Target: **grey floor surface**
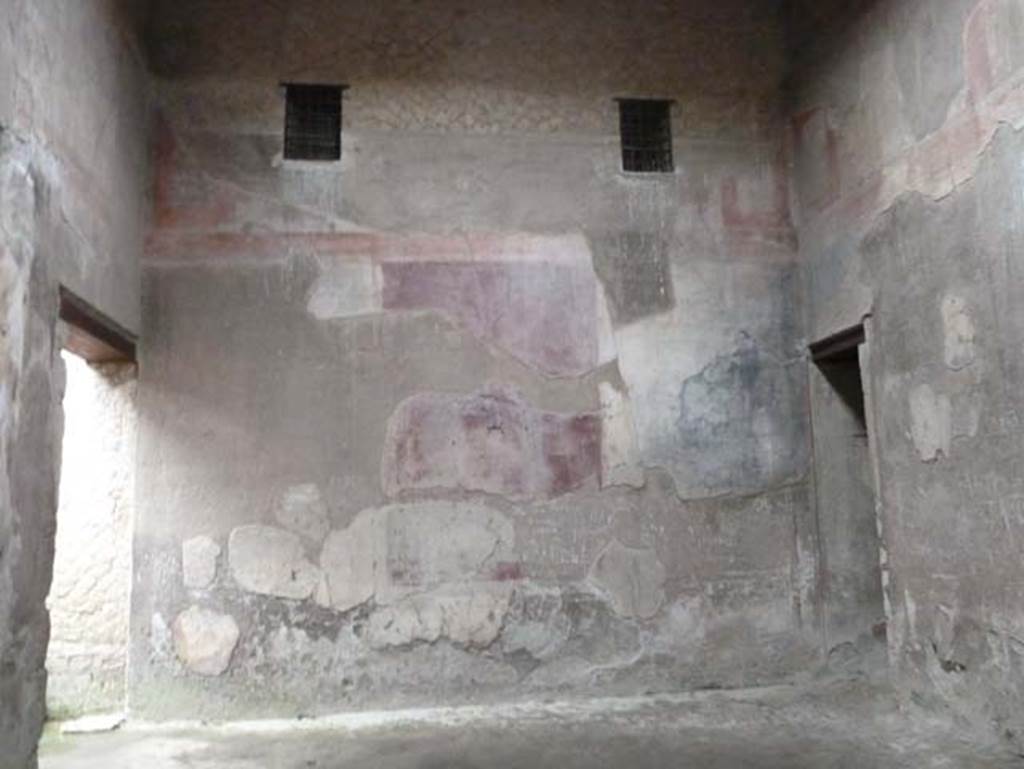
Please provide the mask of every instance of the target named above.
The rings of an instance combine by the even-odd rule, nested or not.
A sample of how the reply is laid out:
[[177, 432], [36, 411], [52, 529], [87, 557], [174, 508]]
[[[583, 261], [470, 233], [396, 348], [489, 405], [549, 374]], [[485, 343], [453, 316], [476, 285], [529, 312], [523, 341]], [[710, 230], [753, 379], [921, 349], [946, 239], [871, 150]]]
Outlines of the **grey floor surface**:
[[889, 697], [847, 684], [809, 690], [786, 687], [740, 692], [606, 700], [341, 716], [317, 721], [207, 725], [185, 724], [150, 727], [134, 724], [107, 734], [66, 736], [51, 728], [39, 751], [41, 769], [363, 769], [611, 769], [892, 769], [1024, 767], [1024, 760], [931, 714], [900, 712]]

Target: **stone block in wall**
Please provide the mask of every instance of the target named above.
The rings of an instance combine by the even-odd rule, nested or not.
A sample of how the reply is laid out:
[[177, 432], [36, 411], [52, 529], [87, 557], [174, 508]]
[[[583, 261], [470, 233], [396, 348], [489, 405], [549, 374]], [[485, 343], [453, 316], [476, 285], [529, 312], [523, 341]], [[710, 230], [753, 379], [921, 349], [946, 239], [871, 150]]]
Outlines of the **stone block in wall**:
[[319, 585], [321, 577], [319, 569], [307, 560], [301, 539], [293, 533], [273, 527], [258, 525], [237, 527], [231, 532], [228, 549], [228, 561], [232, 577], [241, 588], [254, 593], [298, 600], [308, 599]]
[[339, 611], [348, 611], [371, 600], [376, 594], [379, 582], [378, 571], [386, 560], [386, 535], [382, 516], [364, 512], [356, 517], [346, 529], [332, 531], [325, 540], [320, 558], [320, 564], [326, 581], [328, 605]]
[[179, 659], [190, 671], [203, 676], [219, 676], [226, 672], [239, 639], [240, 633], [238, 626], [234, 619], [230, 616], [192, 606], [177, 617], [173, 625], [173, 637], [174, 647]]

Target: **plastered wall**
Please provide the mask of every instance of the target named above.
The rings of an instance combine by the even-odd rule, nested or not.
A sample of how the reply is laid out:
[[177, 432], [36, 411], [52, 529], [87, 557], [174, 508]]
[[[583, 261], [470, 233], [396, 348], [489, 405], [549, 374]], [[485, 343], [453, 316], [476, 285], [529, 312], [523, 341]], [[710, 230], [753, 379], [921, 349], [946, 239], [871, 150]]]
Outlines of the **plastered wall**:
[[1024, 121], [1024, 6], [1017, 0], [874, 2], [848, 28], [811, 46], [797, 71], [791, 134], [794, 143], [801, 255], [805, 268], [811, 338], [820, 338], [871, 316], [866, 372], [873, 402], [869, 415], [876, 433], [890, 660], [909, 697], [962, 715], [1020, 744], [1024, 648], [1020, 543], [1024, 533], [1019, 466], [1024, 447], [1020, 426], [1022, 358], [1021, 259], [1024, 252], [1024, 176], [1021, 164]]
[[139, 327], [138, 264], [145, 224], [147, 148], [144, 71], [121, 10], [109, 2], [10, 2], [0, 4], [0, 361], [0, 767], [34, 767], [36, 742], [44, 716], [45, 659], [49, 628], [45, 602], [51, 579], [60, 449], [63, 373], [55, 331], [59, 283], [65, 284], [97, 308], [133, 331]]
[[[757, 2], [653, 3], [642, 12], [617, 2], [409, 3], [156, 2], [146, 33], [158, 107], [151, 143], [145, 71], [132, 30], [146, 4], [9, 2], [0, 6], [0, 738], [0, 767], [31, 767], [41, 718], [63, 379], [53, 326], [59, 282], [143, 338], [135, 601], [132, 609], [131, 708], [151, 718], [310, 714], [371, 705], [434, 704], [574, 693], [749, 685], [788, 678], [814, 665], [822, 652], [818, 521], [809, 479], [805, 344], [870, 318], [865, 367], [874, 440], [890, 662], [915, 699], [954, 711], [1020, 741], [1021, 621], [1019, 608], [1020, 312], [1022, 6], [1015, 0], [856, 2], [830, 35], [815, 14], [787, 31]], [[343, 161], [326, 167], [281, 160], [282, 81], [346, 82]], [[676, 173], [659, 178], [620, 172], [615, 96], [672, 98]], [[146, 233], [144, 300], [139, 306], [137, 258]]]
[[[131, 708], [152, 718], [311, 714], [359, 707], [517, 699], [553, 693], [615, 692], [747, 685], [785, 679], [818, 657], [820, 646], [797, 268], [779, 98], [782, 45], [774, 13], [749, 3], [654, 3], [642, 14], [620, 3], [388, 3], [386, 7], [312, 1], [284, 5], [239, 0], [221, 4], [158, 3], [148, 33], [159, 98], [154, 224], [146, 250]], [[283, 81], [346, 83], [342, 161], [326, 165], [282, 161]], [[638, 177], [620, 171], [617, 103], [620, 95], [672, 98], [676, 173]]]

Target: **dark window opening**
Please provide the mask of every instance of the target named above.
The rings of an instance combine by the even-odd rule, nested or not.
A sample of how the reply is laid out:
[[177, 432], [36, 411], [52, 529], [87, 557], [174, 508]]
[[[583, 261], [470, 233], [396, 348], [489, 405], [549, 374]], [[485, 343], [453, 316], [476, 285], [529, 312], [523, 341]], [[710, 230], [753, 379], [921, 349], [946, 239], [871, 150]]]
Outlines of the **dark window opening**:
[[286, 84], [286, 113], [284, 151], [284, 159], [324, 161], [337, 161], [341, 156], [342, 102], [343, 86]]
[[855, 346], [822, 358], [816, 358], [815, 362], [819, 370], [832, 388], [835, 395], [847, 410], [856, 427], [856, 435], [867, 438], [867, 422], [864, 391], [861, 377], [858, 347]]
[[628, 172], [661, 173], [674, 171], [670, 112], [671, 102], [664, 100], [624, 99], [619, 101], [623, 170]]

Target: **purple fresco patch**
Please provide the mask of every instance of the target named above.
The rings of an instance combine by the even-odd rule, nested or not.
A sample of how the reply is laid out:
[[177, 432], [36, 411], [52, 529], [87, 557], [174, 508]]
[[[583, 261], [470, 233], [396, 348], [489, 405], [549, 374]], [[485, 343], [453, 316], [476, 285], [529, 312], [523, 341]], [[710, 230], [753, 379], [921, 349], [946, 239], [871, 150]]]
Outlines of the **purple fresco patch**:
[[404, 262], [383, 264], [383, 307], [392, 310], [414, 310], [433, 309], [445, 312], [478, 338], [503, 350], [548, 375], [557, 376], [583, 375], [598, 364], [597, 282], [590, 265], [582, 261], [555, 264], [529, 261], [484, 263], [466, 262]]
[[500, 582], [509, 581], [519, 581], [525, 579], [525, 573], [522, 564], [518, 562], [511, 562], [503, 561], [496, 564], [493, 575], [493, 579]]
[[392, 497], [407, 491], [436, 489], [477, 491], [515, 498], [553, 497], [581, 487], [589, 479], [599, 479], [601, 456], [601, 421], [597, 414], [564, 415], [536, 410], [511, 393], [487, 392], [464, 396], [429, 394], [416, 395], [399, 405], [389, 423], [382, 470], [384, 489]]

